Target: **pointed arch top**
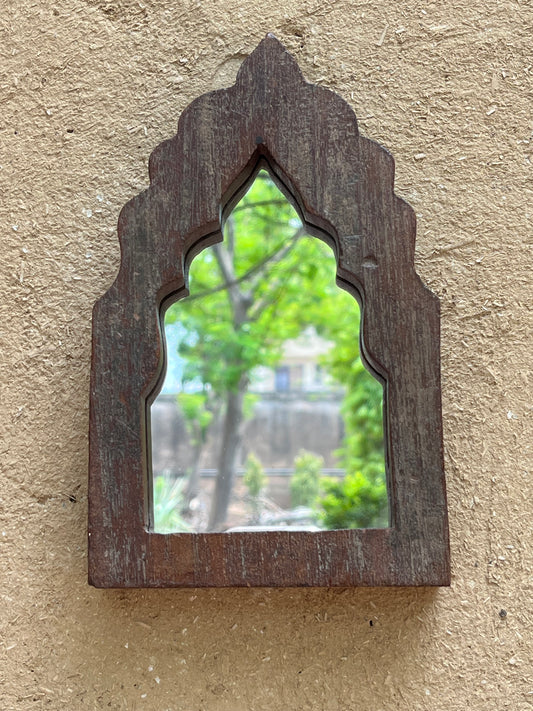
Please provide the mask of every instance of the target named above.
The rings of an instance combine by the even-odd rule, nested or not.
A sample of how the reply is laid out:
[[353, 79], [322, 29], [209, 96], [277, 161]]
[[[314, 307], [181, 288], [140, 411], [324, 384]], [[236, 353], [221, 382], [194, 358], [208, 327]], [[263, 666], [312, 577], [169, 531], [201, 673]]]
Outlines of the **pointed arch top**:
[[[90, 419], [89, 537], [89, 580], [99, 587], [184, 586], [449, 585], [448, 531], [443, 466], [440, 382], [439, 301], [421, 282], [414, 269], [415, 220], [412, 208], [394, 194], [394, 160], [382, 146], [360, 135], [352, 108], [333, 91], [306, 82], [296, 62], [275, 37], [269, 34], [242, 64], [234, 86], [206, 94], [193, 101], [180, 116], [177, 134], [154, 149], [149, 162], [150, 187], [123, 207], [118, 226], [122, 262], [115, 282], [94, 307]], [[362, 306], [361, 350], [369, 366], [379, 372], [387, 387], [385, 400], [391, 528], [376, 530], [161, 535], [150, 531], [149, 443], [146, 406], [163, 364], [160, 317], [162, 303], [183, 293], [189, 261], [204, 247], [222, 239], [221, 220], [234, 205], [259, 165], [265, 163], [286, 194], [291, 196], [309, 230], [331, 242], [337, 256], [339, 281], [357, 294]]]

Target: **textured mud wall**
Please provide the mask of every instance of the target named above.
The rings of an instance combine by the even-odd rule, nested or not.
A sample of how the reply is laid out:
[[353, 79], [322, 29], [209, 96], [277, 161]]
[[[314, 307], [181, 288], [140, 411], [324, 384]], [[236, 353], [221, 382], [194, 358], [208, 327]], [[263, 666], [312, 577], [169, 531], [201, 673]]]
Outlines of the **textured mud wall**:
[[[311, 0], [272, 3], [69, 0], [11, 0], [1, 14], [1, 285], [1, 562], [0, 709], [123, 709], [221, 711], [301, 709], [377, 711], [530, 710], [533, 704], [532, 653], [532, 449], [533, 445], [531, 169], [531, 7], [525, 2], [366, 2]], [[101, 591], [86, 585], [86, 488], [91, 305], [113, 281], [120, 260], [115, 228], [120, 206], [147, 185], [147, 158], [153, 147], [174, 133], [179, 113], [197, 94], [232, 83], [241, 60], [271, 30], [296, 56], [307, 78], [338, 90], [356, 109], [362, 132], [388, 146], [397, 160], [396, 189], [418, 213], [417, 269], [442, 300], [444, 425], [452, 544], [453, 584], [449, 590], [341, 590]]]

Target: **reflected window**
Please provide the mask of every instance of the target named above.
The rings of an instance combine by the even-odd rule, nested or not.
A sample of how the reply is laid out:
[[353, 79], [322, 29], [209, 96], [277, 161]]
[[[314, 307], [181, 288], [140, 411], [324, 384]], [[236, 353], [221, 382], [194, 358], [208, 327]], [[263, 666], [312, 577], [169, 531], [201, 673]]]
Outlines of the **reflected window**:
[[336, 263], [332, 250], [317, 238], [306, 235], [297, 213], [264, 170], [226, 220], [223, 243], [205, 249], [191, 262], [188, 296], [169, 307], [164, 318], [168, 368], [163, 388], [151, 406], [154, 525], [155, 532], [260, 530], [282, 528], [311, 530], [387, 526], [389, 519], [383, 429], [383, 386], [364, 367], [359, 357], [359, 308], [356, 299], [335, 284]]
[[290, 371], [289, 366], [285, 365], [280, 365], [275, 370], [275, 388], [276, 392], [288, 392], [290, 389]]

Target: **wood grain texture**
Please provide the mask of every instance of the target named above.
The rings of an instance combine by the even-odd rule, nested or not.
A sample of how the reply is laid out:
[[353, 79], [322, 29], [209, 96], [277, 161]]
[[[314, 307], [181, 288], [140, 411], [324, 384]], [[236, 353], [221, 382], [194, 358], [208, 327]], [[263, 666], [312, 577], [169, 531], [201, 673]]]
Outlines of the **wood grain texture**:
[[[123, 260], [115, 283], [94, 306], [90, 417], [89, 535], [89, 581], [97, 587], [258, 586], [448, 585], [450, 581], [448, 531], [443, 460], [440, 380], [440, 314], [438, 298], [424, 287], [414, 269], [415, 221], [413, 210], [393, 193], [394, 162], [387, 150], [359, 135], [356, 117], [345, 101], [331, 91], [305, 82], [294, 60], [274, 37], [268, 35], [241, 67], [235, 86], [199, 97], [182, 114], [176, 136], [157, 147], [150, 159], [150, 187], [123, 207], [118, 225]], [[193, 257], [206, 246], [222, 239], [220, 216], [229, 213], [261, 167], [267, 167], [284, 192], [291, 197], [310, 232], [329, 242], [337, 255], [338, 281], [356, 296], [362, 305], [361, 351], [369, 368], [384, 382], [387, 469], [391, 517], [391, 528], [313, 532], [276, 532], [162, 535], [150, 532], [149, 405], [164, 365], [160, 316], [162, 303], [186, 293], [186, 274]]]

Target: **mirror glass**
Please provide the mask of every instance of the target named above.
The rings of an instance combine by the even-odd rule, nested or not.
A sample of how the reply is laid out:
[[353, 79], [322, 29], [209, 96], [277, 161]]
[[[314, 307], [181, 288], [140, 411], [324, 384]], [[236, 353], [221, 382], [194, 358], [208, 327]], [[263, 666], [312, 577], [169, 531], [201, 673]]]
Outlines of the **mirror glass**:
[[389, 526], [383, 427], [383, 386], [364, 367], [359, 356], [359, 308], [355, 298], [335, 284], [336, 263], [332, 249], [317, 238], [308, 236], [296, 212], [265, 171], [261, 171], [225, 223], [223, 243], [205, 249], [191, 262], [188, 296], [168, 308], [164, 320], [167, 366], [163, 387], [151, 407], [153, 510], [153, 530], [159, 533], [288, 529], [313, 531], [328, 529], [383, 527]]

